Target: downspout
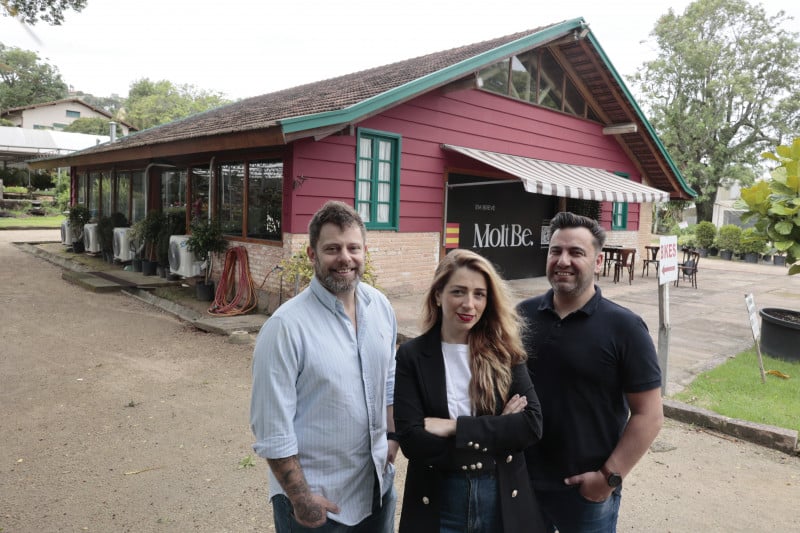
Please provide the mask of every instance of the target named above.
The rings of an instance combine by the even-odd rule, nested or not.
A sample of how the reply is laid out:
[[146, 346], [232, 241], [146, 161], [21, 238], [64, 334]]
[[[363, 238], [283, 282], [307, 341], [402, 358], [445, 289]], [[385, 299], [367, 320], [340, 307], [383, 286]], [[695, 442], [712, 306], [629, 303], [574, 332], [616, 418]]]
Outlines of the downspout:
[[208, 191], [207, 195], [208, 201], [208, 214], [207, 218], [210, 225], [212, 218], [212, 185], [214, 181], [214, 164], [216, 156], [212, 156], [209, 166], [210, 174], [209, 172]]
[[149, 211], [149, 171], [151, 167], [178, 168], [174, 165], [162, 163], [151, 163], [147, 165], [144, 171], [145, 187], [144, 194], [145, 192], [145, 217]]

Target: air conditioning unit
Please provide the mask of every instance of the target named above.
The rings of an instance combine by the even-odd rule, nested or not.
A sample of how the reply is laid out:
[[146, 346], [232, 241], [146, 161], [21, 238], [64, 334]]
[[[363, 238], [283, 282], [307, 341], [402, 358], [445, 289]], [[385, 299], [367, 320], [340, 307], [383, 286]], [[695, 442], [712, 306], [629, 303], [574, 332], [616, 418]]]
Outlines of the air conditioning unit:
[[89, 223], [84, 225], [84, 231], [83, 236], [85, 251], [88, 253], [99, 253], [101, 250], [98, 228], [96, 223]]
[[170, 236], [169, 253], [170, 273], [179, 275], [185, 277], [190, 277], [199, 276], [202, 272], [202, 262], [197, 260], [193, 252], [188, 249], [188, 235], [174, 235]]
[[113, 237], [113, 247], [114, 259], [124, 263], [132, 260], [133, 256], [131, 245], [130, 232], [131, 228], [127, 227], [119, 227], [114, 228]]
[[66, 246], [71, 246], [73, 241], [73, 237], [68, 218], [62, 222], [61, 229], [61, 243]]

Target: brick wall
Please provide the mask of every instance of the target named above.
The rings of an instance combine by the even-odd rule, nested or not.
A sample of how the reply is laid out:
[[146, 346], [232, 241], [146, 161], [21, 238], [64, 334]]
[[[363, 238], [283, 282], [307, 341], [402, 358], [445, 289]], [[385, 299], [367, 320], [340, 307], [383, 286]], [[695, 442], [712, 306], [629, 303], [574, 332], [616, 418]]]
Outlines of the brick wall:
[[[408, 233], [369, 231], [367, 237], [368, 248], [377, 276], [377, 284], [386, 294], [391, 296], [422, 292], [427, 288], [439, 259], [440, 232]], [[308, 242], [308, 234], [285, 234], [283, 247], [244, 242], [232, 242], [229, 246], [244, 246], [247, 250], [251, 277], [258, 292], [259, 309], [270, 312], [295, 293], [295, 280], [282, 275], [282, 271], [276, 268], [282, 260], [297, 252], [305, 253]], [[221, 254], [214, 257], [213, 279], [219, 281], [225, 257]]]

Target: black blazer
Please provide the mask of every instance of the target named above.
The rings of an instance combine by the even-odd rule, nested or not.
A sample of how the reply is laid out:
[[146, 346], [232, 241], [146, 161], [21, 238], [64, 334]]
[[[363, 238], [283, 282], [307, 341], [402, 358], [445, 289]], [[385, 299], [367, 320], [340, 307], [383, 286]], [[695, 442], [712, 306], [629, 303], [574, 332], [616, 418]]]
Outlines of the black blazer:
[[456, 437], [441, 438], [424, 430], [424, 417], [449, 418], [446, 393], [446, 380], [439, 325], [422, 335], [405, 343], [398, 349], [394, 401], [395, 424], [403, 454], [409, 459], [400, 524], [400, 533], [434, 533], [439, 531], [439, 512], [440, 506], [439, 483], [443, 473], [478, 464], [487, 465], [495, 463], [504, 533], [545, 531], [529, 481], [523, 450], [539, 440], [542, 430], [541, 408], [525, 364], [517, 365], [513, 370], [512, 382], [508, 397], [518, 394], [528, 397], [528, 405], [522, 412], [510, 415], [499, 415], [508, 398], [498, 398], [495, 416], [463, 416], [458, 418]]

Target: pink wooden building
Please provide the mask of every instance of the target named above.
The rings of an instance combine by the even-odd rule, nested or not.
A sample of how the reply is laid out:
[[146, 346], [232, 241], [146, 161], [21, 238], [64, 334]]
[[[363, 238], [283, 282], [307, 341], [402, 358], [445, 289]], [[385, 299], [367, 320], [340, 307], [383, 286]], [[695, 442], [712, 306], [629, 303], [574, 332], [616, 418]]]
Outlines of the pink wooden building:
[[[650, 241], [652, 202], [690, 198], [694, 195], [584, 21], [573, 20], [244, 100], [73, 154], [32, 162], [33, 167], [71, 167], [73, 202], [84, 203], [97, 215], [121, 212], [134, 222], [149, 210], [184, 205], [187, 215], [219, 219], [231, 244], [248, 248], [253, 279], [259, 284], [283, 258], [305, 247], [310, 216], [326, 199], [340, 199], [358, 208], [368, 225], [368, 243], [382, 289], [391, 294], [417, 292], [425, 288], [440, 257], [453, 246], [473, 249], [492, 259], [508, 279], [543, 275], [548, 219], [564, 208], [596, 216], [610, 232], [610, 241], [641, 248]], [[277, 279], [270, 277], [263, 289], [276, 292]]]

